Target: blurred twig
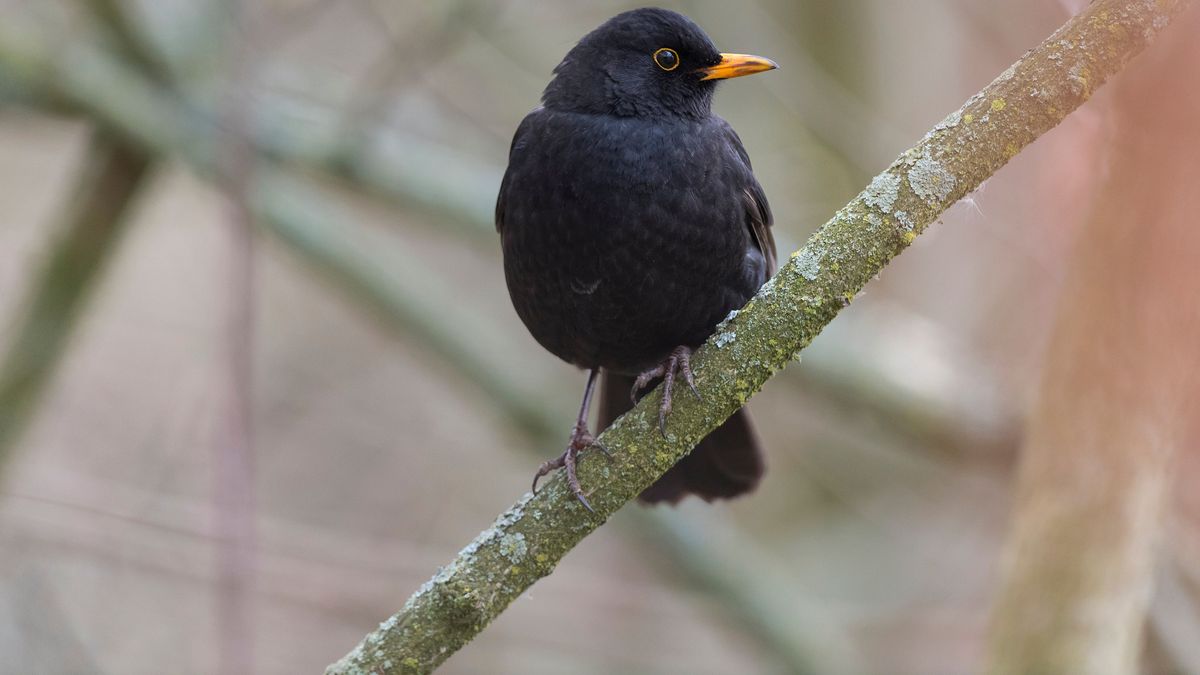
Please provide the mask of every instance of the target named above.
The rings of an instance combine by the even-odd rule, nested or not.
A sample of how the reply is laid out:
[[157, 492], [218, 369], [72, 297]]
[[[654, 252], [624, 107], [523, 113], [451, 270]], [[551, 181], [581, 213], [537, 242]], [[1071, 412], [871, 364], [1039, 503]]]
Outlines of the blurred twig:
[[[248, 190], [255, 216], [274, 233], [360, 298], [380, 308], [379, 315], [390, 321], [404, 321], [424, 332], [430, 344], [437, 344], [474, 374], [474, 380], [490, 395], [509, 404], [504, 412], [535, 433], [546, 431], [537, 409], [542, 403], [532, 393], [512, 389], [505, 377], [488, 377], [494, 366], [472, 354], [465, 336], [481, 334], [467, 315], [456, 325], [430, 320], [456, 305], [455, 299], [427, 281], [437, 275], [422, 274], [422, 265], [416, 260], [405, 261], [396, 250], [390, 257], [342, 233], [335, 218], [322, 216], [325, 210], [304, 196], [312, 188], [269, 162], [261, 162], [253, 169], [254, 185]], [[18, 86], [37, 95], [61, 100], [93, 118], [118, 129], [142, 147], [166, 157], [177, 154], [203, 175], [213, 176], [217, 168], [212, 139], [221, 137], [213, 121], [91, 49], [76, 44], [54, 52], [22, 34], [7, 34], [0, 27], [0, 77], [7, 76]], [[398, 180], [416, 194], [433, 179], [418, 174], [419, 151]], [[270, 148], [285, 142], [281, 136], [254, 146], [271, 158]], [[422, 289], [421, 293], [406, 293], [403, 289]]]
[[[975, 188], [1021, 150], [1088, 99], [1092, 91], [1142, 49], [1188, 2], [1131, 5], [1120, 0], [1100, 0], [1076, 17], [933, 130], [810, 239], [763, 289], [698, 352], [696, 369], [705, 400], [682, 402], [672, 414], [673, 433], [661, 437], [655, 430], [655, 396], [648, 397], [601, 434], [600, 442], [617, 451], [611, 463], [585, 462], [580, 471], [583, 484], [604, 486], [591, 495], [596, 514], [585, 512], [558, 476], [534, 497], [527, 494], [409, 599], [405, 606], [326, 672], [335, 673], [398, 669], [403, 672], [429, 672], [477, 634], [535, 581], [550, 573], [562, 556], [602, 523], [606, 517], [635, 496], [748, 399], [775, 372], [793, 359], [860, 289], [949, 206]], [[1086, 85], [1080, 86], [1077, 73], [1087, 70]]]
[[60, 360], [88, 297], [118, 242], [132, 204], [151, 171], [152, 156], [137, 148], [131, 148], [118, 140], [106, 128], [93, 132], [83, 167], [70, 194], [57, 231], [62, 238], [53, 248], [27, 296], [24, 309], [13, 328], [11, 341], [0, 365], [0, 471], [31, 419], [41, 395]]
[[494, 204], [491, 198], [502, 172], [500, 168], [473, 161], [446, 148], [411, 138], [400, 141], [366, 133], [354, 144], [346, 144], [336, 137], [299, 128], [267, 110], [259, 118], [255, 141], [259, 149], [267, 156], [301, 168], [314, 169], [345, 180], [360, 191], [418, 214], [432, 216], [441, 227], [470, 241], [485, 241], [494, 244]]
[[459, 301], [439, 285], [428, 282], [437, 276], [419, 260], [394, 244], [385, 251], [348, 233], [327, 210], [304, 198], [305, 185], [279, 172], [260, 178], [255, 194], [255, 206], [262, 223], [299, 255], [336, 281], [337, 285], [373, 310], [379, 319], [407, 334], [414, 335], [444, 361], [451, 362], [500, 407], [512, 424], [530, 434], [543, 438], [563, 432], [561, 421], [546, 413], [543, 397], [515, 386], [497, 359], [477, 350], [478, 336], [495, 335], [496, 331], [479, 317], [460, 308]]
[[454, 0], [429, 6], [438, 14], [434, 26], [422, 25], [411, 30], [413, 34], [399, 35], [387, 25], [381, 8], [373, 2], [366, 3], [364, 9], [372, 14], [373, 23], [380, 25], [388, 44], [382, 55], [374, 62], [356, 85], [347, 110], [339, 124], [340, 129], [337, 135], [353, 148], [367, 139], [366, 129], [377, 128], [386, 104], [402, 84], [421, 75], [454, 53], [483, 18], [493, 16], [498, 8], [498, 3], [473, 0]]
[[[227, 2], [225, 20], [232, 29], [225, 31], [235, 43], [230, 61], [230, 81], [221, 112], [221, 125], [226, 132], [216, 139], [221, 187], [229, 200], [229, 285], [223, 366], [219, 374], [222, 405], [214, 449], [213, 496], [216, 534], [218, 663], [221, 673], [253, 673], [254, 620], [253, 615], [255, 552], [255, 504], [252, 417], [252, 370], [254, 307], [254, 243], [247, 191], [255, 158], [246, 141], [247, 109], [251, 104], [244, 16], [240, 1]], [[155, 84], [168, 90], [176, 89], [166, 56], [156, 51], [135, 24], [121, 0], [91, 0], [86, 4], [99, 25], [105, 30], [114, 49]], [[122, 140], [133, 150], [141, 152], [130, 140]]]
[[749, 636], [767, 648], [788, 672], [833, 675], [863, 672], [843, 626], [819, 604], [803, 596], [792, 575], [735, 528], [708, 522], [701, 529], [673, 511], [662, 509], [640, 509], [633, 512], [639, 526], [644, 529], [651, 544], [669, 556], [671, 569], [715, 599], [727, 620], [732, 618]]
[[222, 104], [221, 118], [224, 135], [217, 139], [220, 186], [227, 200], [228, 266], [224, 339], [220, 378], [220, 428], [214, 449], [213, 493], [217, 537], [217, 619], [219, 672], [235, 675], [254, 673], [255, 620], [256, 506], [253, 412], [253, 365], [256, 303], [254, 218], [250, 194], [257, 160], [247, 140], [246, 130], [252, 99], [253, 68], [248, 53], [254, 34], [248, 27], [247, 14], [240, 0], [230, 4], [228, 21], [232, 25], [227, 87]]
[[105, 32], [115, 51], [128, 61], [137, 65], [160, 85], [168, 85], [171, 80], [170, 68], [166, 60], [145, 37], [135, 19], [130, 15], [127, 5], [120, 0], [88, 0], [85, 4]]

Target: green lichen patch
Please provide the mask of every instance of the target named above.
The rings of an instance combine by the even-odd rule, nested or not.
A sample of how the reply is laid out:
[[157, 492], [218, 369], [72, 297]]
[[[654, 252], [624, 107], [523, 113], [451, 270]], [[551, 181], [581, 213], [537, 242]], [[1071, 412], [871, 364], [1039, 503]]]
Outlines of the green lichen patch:
[[884, 173], [875, 177], [863, 194], [863, 201], [885, 213], [890, 213], [898, 197], [901, 184], [901, 177], [888, 173]]
[[501, 536], [499, 544], [500, 554], [505, 557], [514, 564], [520, 563], [525, 557], [528, 551], [528, 547], [525, 540], [524, 534], [519, 532], [513, 533], [509, 532]]
[[795, 268], [801, 276], [810, 281], [816, 280], [821, 271], [821, 260], [822, 254], [812, 250], [812, 247], [806, 247], [793, 257], [795, 264]]
[[918, 196], [930, 205], [946, 200], [956, 187], [957, 179], [946, 167], [926, 154], [917, 160], [907, 174], [909, 185]]

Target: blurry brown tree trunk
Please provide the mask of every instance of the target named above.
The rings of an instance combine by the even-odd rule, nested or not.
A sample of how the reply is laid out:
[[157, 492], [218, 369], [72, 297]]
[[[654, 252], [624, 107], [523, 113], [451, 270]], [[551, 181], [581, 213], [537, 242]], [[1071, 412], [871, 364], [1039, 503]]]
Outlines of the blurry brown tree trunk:
[[1108, 168], [1077, 245], [1048, 352], [1038, 404], [1032, 414], [1019, 471], [1014, 523], [1007, 547], [1005, 578], [992, 619], [990, 673], [1127, 673], [1136, 671], [1153, 577], [1155, 551], [1166, 516], [1173, 460], [1184, 448], [1200, 398], [1200, 94], [1200, 45], [1196, 12], [1191, 12], [1180, 27], [1118, 79], [1112, 96]]

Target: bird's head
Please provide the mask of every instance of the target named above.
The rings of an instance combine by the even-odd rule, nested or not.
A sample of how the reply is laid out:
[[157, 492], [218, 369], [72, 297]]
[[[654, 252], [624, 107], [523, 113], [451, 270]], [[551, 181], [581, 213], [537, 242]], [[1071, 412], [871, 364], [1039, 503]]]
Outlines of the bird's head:
[[682, 117], [701, 118], [709, 114], [715, 83], [720, 80], [773, 69], [778, 66], [768, 59], [742, 54], [722, 54], [700, 27], [684, 15], [664, 9], [644, 8], [619, 14], [588, 34], [571, 50], [554, 70], [555, 76], [542, 95], [543, 103], [550, 109], [627, 117]]

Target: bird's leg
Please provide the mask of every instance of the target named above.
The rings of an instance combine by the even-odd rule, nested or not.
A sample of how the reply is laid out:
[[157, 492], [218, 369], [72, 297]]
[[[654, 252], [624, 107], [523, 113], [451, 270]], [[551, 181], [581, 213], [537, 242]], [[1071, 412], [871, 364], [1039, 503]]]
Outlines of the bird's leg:
[[682, 377], [697, 400], [703, 400], [696, 386], [690, 364], [691, 348], [683, 345], [675, 348], [665, 360], [656, 366], [641, 373], [637, 378], [631, 392], [631, 396], [636, 404], [638, 394], [657, 378], [663, 378], [663, 394], [658, 417], [660, 432], [666, 437], [665, 421], [672, 408], [672, 395], [675, 378], [677, 373]]
[[566, 449], [563, 454], [556, 458], [545, 462], [540, 466], [534, 477], [532, 490], [536, 493], [537, 483], [539, 479], [557, 468], [565, 467], [569, 486], [572, 492], [589, 511], [594, 511], [584, 494], [579, 483], [576, 472], [577, 455], [588, 447], [595, 446], [611, 458], [608, 449], [601, 445], [590, 432], [587, 425], [593, 391], [600, 369], [595, 367], [589, 373], [579, 414]]

